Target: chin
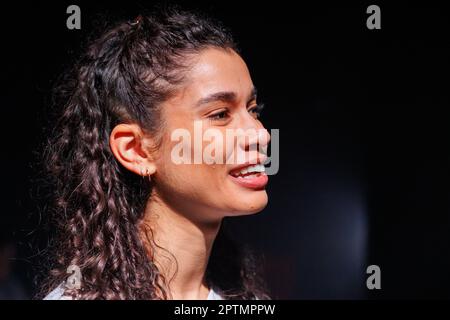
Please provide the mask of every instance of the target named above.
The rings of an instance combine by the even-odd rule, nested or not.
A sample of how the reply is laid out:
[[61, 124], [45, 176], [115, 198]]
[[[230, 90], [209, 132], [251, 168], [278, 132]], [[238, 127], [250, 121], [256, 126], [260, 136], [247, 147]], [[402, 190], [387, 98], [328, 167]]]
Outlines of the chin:
[[258, 191], [252, 191], [251, 194], [240, 195], [233, 198], [233, 208], [231, 216], [249, 215], [257, 213], [261, 211], [266, 207], [268, 202], [268, 198], [267, 194], [265, 190], [260, 190]]

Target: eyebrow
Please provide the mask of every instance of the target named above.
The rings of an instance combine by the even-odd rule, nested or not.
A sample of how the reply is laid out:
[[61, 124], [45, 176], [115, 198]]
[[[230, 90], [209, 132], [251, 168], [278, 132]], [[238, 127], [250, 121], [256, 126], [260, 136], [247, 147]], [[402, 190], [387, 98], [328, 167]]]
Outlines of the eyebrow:
[[[196, 104], [196, 108], [197, 107], [213, 102], [219, 101], [223, 102], [232, 103], [236, 101], [237, 99], [237, 94], [234, 92], [228, 91], [224, 91], [222, 92], [217, 92], [200, 99]], [[255, 99], [256, 99], [257, 93], [257, 88], [253, 87], [249, 96], [247, 100], [247, 103]]]

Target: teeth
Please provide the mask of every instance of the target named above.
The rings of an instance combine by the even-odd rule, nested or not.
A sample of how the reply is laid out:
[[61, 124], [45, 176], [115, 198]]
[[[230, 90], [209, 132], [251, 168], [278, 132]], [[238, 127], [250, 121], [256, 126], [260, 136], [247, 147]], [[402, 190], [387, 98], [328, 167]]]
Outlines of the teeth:
[[244, 175], [248, 173], [252, 173], [265, 172], [265, 168], [264, 165], [260, 164], [255, 164], [257, 165], [254, 165], [247, 167], [243, 169], [239, 172], [240, 175]]

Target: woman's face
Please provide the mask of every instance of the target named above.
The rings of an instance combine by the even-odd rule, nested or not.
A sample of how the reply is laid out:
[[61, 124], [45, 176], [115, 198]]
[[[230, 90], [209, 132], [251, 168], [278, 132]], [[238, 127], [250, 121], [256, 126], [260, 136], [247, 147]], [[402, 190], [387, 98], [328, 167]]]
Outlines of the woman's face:
[[[242, 167], [263, 163], [266, 157], [260, 150], [266, 147], [270, 139], [269, 133], [264, 128], [257, 115], [256, 93], [247, 66], [240, 56], [233, 51], [209, 48], [204, 50], [191, 61], [186, 83], [174, 96], [162, 105], [162, 118], [165, 122], [163, 139], [155, 161], [156, 172], [152, 179], [155, 184], [154, 192], [168, 204], [199, 219], [211, 221], [227, 216], [249, 214], [260, 211], [266, 206], [268, 199], [264, 187], [268, 179], [264, 173], [254, 173], [262, 166], [252, 168], [247, 174], [241, 171]], [[180, 158], [186, 162], [180, 164]]]

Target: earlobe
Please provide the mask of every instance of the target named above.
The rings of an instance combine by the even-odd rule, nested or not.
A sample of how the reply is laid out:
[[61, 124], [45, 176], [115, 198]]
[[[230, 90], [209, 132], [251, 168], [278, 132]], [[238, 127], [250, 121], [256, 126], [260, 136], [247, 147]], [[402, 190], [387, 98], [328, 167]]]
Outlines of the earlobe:
[[144, 167], [141, 169], [141, 175], [144, 176], [152, 176], [155, 172], [156, 174], [156, 166], [152, 163], [149, 164], [145, 165], [145, 168], [143, 164], [142, 166]]
[[153, 165], [151, 166], [141, 170], [141, 176], [144, 177], [148, 177], [148, 178], [151, 183], [152, 179], [152, 175], [156, 172], [156, 169]]

